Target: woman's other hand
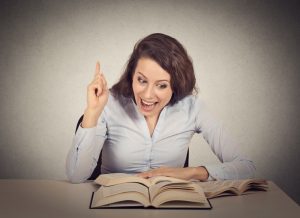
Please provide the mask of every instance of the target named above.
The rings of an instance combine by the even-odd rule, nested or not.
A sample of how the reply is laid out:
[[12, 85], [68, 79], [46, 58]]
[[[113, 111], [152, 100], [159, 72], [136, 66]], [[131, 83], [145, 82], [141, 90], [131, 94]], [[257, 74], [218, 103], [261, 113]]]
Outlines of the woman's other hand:
[[87, 90], [87, 107], [84, 113], [84, 117], [81, 125], [82, 125], [83, 128], [90, 128], [96, 126], [97, 124], [98, 119], [102, 112], [108, 100], [109, 93], [106, 80], [100, 68], [100, 63], [98, 62], [97, 61], [94, 76], [92, 82], [88, 85]]
[[148, 178], [156, 176], [166, 176], [173, 177], [186, 180], [194, 179], [202, 181], [206, 181], [208, 178], [209, 174], [205, 167], [199, 166], [201, 167], [192, 167], [180, 168], [162, 167], [154, 169], [141, 173], [140, 173], [136, 175], [144, 178]]

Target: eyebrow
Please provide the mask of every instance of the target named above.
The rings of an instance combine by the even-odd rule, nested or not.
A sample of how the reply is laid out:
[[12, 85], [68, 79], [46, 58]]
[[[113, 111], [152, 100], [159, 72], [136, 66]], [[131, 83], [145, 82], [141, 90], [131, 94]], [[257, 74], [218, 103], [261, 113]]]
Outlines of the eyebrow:
[[[168, 80], [158, 80], [154, 82], [163, 82], [164, 81], [170, 83], [170, 81]], [[143, 73], [139, 72], [136, 72], [141, 75], [147, 79], [148, 79]]]

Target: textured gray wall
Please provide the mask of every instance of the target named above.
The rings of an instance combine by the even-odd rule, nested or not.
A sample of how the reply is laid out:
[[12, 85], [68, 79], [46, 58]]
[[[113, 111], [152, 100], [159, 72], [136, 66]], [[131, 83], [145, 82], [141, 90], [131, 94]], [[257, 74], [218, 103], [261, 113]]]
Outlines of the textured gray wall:
[[[0, 148], [0, 178], [40, 178], [65, 179], [64, 169], [66, 155], [71, 145], [75, 124], [85, 108], [86, 86], [92, 78], [95, 62], [100, 59], [110, 86], [119, 78], [135, 42], [139, 39], [153, 32], [161, 32], [172, 35], [184, 44], [193, 59], [201, 95], [207, 102], [213, 113], [222, 121], [241, 144], [242, 149], [251, 156], [257, 165], [257, 176], [273, 180], [294, 199], [300, 202], [299, 175], [299, 104], [299, 19], [297, 14], [300, 8], [294, 3], [270, 1], [168, 1], [1, 1], [0, 10], [1, 33], [0, 44], [0, 99], [1, 103]], [[191, 164], [196, 165], [216, 161], [201, 137], [197, 135], [192, 142]]]

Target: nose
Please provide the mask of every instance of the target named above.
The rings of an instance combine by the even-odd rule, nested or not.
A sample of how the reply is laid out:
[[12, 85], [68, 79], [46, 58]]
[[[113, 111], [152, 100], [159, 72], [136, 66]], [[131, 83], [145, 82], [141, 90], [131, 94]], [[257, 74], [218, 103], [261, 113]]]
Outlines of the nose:
[[149, 85], [145, 88], [144, 93], [144, 98], [148, 99], [152, 99], [154, 96], [154, 90], [153, 86]]

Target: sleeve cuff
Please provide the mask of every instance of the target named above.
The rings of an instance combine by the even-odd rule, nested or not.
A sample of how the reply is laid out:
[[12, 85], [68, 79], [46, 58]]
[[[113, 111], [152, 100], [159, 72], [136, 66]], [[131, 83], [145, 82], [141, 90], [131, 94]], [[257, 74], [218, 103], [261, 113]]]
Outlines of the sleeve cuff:
[[220, 167], [220, 165], [207, 165], [209, 166], [205, 166], [205, 167], [207, 170], [209, 174], [208, 181], [210, 181], [222, 179], [226, 176], [224, 176], [224, 172]]

